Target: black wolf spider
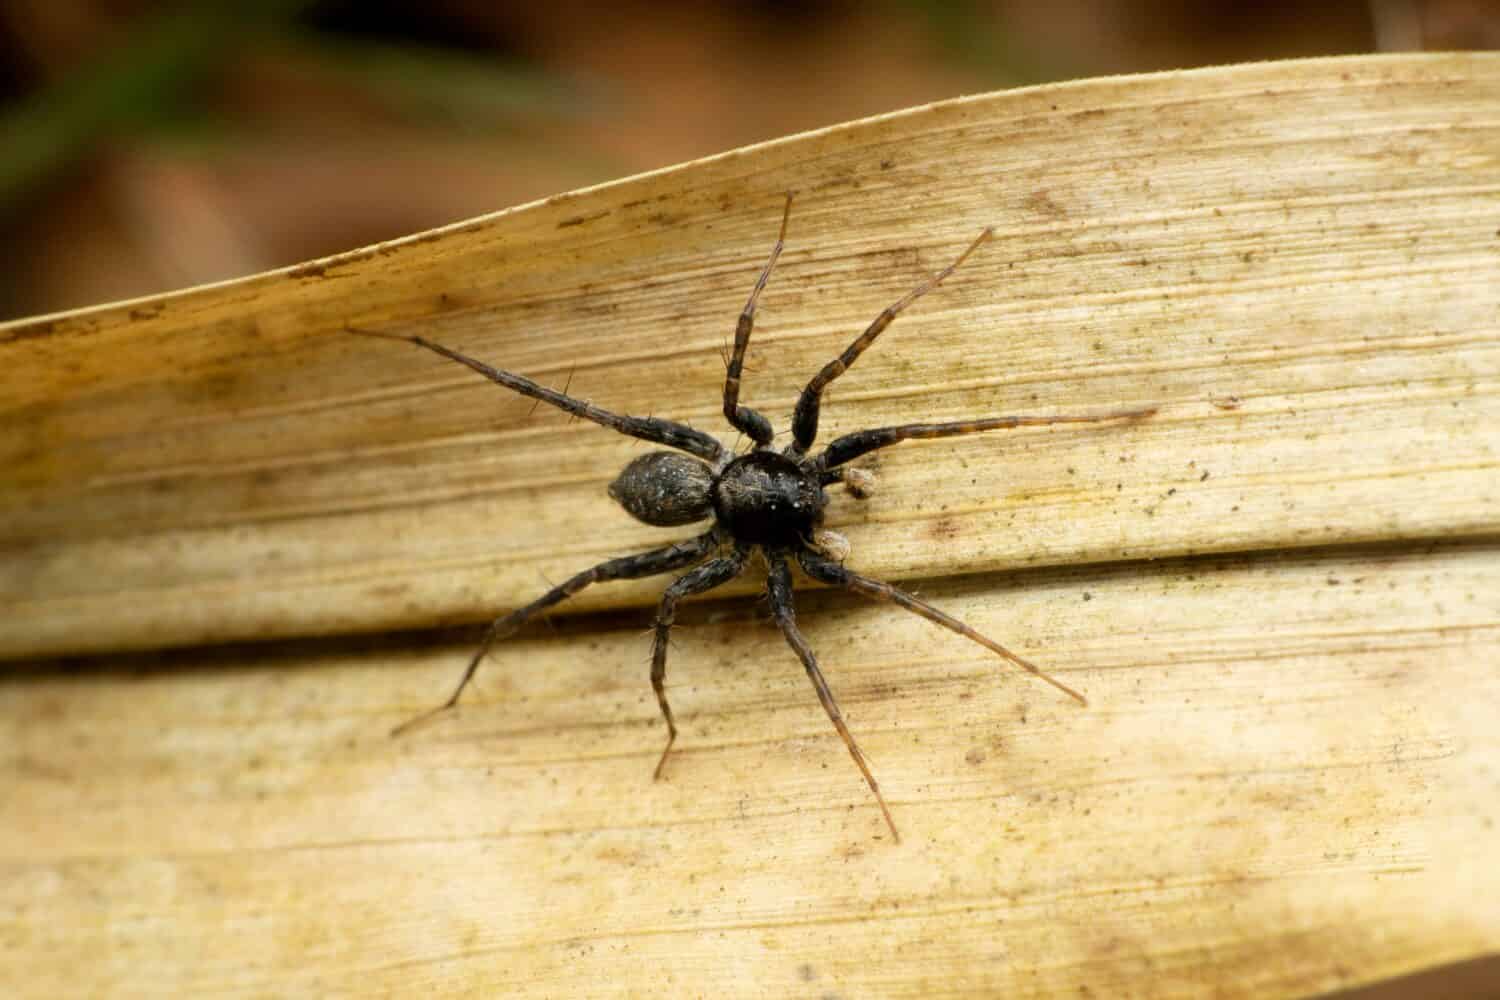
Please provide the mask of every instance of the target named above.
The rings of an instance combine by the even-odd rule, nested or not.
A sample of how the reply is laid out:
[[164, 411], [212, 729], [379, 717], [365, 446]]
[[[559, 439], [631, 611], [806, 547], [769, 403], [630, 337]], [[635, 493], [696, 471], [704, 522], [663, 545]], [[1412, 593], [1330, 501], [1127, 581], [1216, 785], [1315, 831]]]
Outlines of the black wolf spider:
[[779, 451], [772, 447], [773, 429], [763, 414], [739, 404], [740, 380], [758, 299], [783, 248], [792, 199], [788, 193], [777, 240], [739, 319], [724, 386], [723, 413], [730, 424], [754, 442], [752, 450], [738, 455], [710, 435], [671, 420], [618, 415], [419, 337], [348, 328], [353, 332], [411, 342], [468, 367], [500, 385], [623, 433], [678, 450], [649, 452], [631, 461], [609, 487], [608, 494], [638, 520], [656, 526], [679, 526], [713, 517], [714, 526], [697, 537], [638, 554], [610, 559], [580, 573], [492, 623], [447, 702], [395, 728], [392, 736], [455, 706], [489, 648], [534, 616], [596, 582], [648, 576], [697, 565], [665, 588], [655, 620], [651, 682], [667, 727], [667, 741], [653, 775], [659, 780], [678, 731], [663, 687], [669, 636], [679, 600], [719, 586], [738, 576], [754, 549], [761, 549], [768, 566], [767, 596], [773, 616], [805, 668], [821, 702], [876, 799], [895, 840], [899, 834], [881, 792], [822, 675], [813, 651], [795, 624], [790, 557], [813, 579], [898, 605], [981, 645], [1086, 705], [1085, 697], [994, 641], [911, 594], [846, 568], [847, 541], [821, 527], [828, 498], [823, 488], [841, 482], [856, 499], [868, 496], [870, 476], [845, 464], [870, 451], [913, 438], [938, 438], [1006, 428], [1142, 418], [1155, 413], [1155, 407], [1073, 416], [1007, 416], [937, 424], [916, 423], [858, 431], [836, 438], [819, 455], [808, 455], [817, 433], [821, 395], [828, 384], [849, 368], [903, 310], [950, 275], [993, 231], [987, 228], [952, 263], [886, 309], [838, 356], [815, 375], [798, 398], [792, 421], [792, 442]]

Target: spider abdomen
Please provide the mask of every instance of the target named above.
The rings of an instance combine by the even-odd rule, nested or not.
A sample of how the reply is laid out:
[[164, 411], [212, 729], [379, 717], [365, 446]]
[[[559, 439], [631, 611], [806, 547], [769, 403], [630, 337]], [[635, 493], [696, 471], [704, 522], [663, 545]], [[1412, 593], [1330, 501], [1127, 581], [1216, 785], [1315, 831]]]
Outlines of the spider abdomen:
[[821, 523], [827, 499], [816, 475], [801, 468], [796, 461], [775, 452], [756, 450], [737, 458], [726, 467], [715, 482], [712, 491], [712, 502], [718, 520], [737, 541], [778, 549], [802, 547]]
[[677, 452], [653, 451], [638, 457], [629, 463], [608, 489], [609, 495], [634, 517], [645, 523], [658, 526], [675, 526], [691, 523], [708, 517], [712, 509], [709, 496], [713, 481], [712, 470], [700, 460]]

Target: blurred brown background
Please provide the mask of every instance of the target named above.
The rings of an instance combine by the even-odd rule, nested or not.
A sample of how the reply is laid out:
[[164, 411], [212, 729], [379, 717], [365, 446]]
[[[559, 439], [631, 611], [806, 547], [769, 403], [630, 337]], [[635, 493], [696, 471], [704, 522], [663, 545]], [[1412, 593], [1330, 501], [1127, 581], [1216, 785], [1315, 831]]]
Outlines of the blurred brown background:
[[553, 2], [290, 0], [170, 4], [117, 0], [11, 0], [0, 4], [0, 214], [10, 262], [0, 277], [0, 318], [13, 318], [226, 279], [425, 229], [574, 188], [821, 126], [968, 93], [1067, 78], [1309, 55], [1500, 46], [1500, 0], [1376, 0], [1330, 3], [1120, 0], [828, 3]]

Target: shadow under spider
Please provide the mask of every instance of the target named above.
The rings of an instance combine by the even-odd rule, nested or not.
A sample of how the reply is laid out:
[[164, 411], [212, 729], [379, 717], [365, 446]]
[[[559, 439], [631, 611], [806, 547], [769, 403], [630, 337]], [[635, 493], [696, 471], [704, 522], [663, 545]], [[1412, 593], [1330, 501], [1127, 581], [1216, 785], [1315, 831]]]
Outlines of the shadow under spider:
[[442, 705], [395, 728], [393, 737], [454, 707], [490, 648], [534, 616], [599, 581], [644, 577], [694, 566], [665, 589], [654, 622], [651, 683], [667, 728], [667, 741], [653, 775], [659, 780], [678, 732], [664, 687], [669, 633], [681, 599], [713, 589], [737, 577], [754, 550], [761, 550], [768, 564], [767, 596], [773, 617], [805, 669], [824, 708], [872, 792], [896, 841], [901, 838], [880, 789], [820, 670], [814, 653], [796, 624], [789, 559], [793, 558], [812, 579], [900, 606], [981, 645], [1086, 705], [1084, 696], [991, 639], [904, 590], [845, 568], [846, 540], [822, 527], [828, 485], [841, 484], [858, 500], [869, 495], [870, 476], [845, 464], [874, 450], [909, 439], [933, 439], [1015, 427], [1122, 420], [1151, 416], [1156, 407], [1067, 416], [1006, 416], [945, 423], [913, 423], [857, 431], [834, 439], [819, 455], [809, 454], [817, 433], [823, 389], [850, 367], [903, 310], [945, 280], [993, 231], [987, 228], [949, 265], [883, 310], [858, 337], [810, 380], [794, 407], [791, 443], [779, 452], [772, 447], [773, 429], [764, 415], [739, 403], [740, 382], [757, 304], [783, 248], [793, 198], [788, 192], [778, 238], [740, 316], [723, 390], [723, 413], [730, 425], [755, 443], [750, 451], [737, 455], [712, 436], [672, 420], [616, 414], [419, 337], [347, 327], [350, 332], [413, 343], [466, 366], [500, 385], [621, 433], [677, 450], [648, 452], [631, 461], [609, 487], [610, 496], [638, 520], [655, 526], [678, 526], [713, 518], [713, 527], [698, 536], [645, 552], [611, 559], [580, 572], [531, 602], [493, 621], [450, 697]]

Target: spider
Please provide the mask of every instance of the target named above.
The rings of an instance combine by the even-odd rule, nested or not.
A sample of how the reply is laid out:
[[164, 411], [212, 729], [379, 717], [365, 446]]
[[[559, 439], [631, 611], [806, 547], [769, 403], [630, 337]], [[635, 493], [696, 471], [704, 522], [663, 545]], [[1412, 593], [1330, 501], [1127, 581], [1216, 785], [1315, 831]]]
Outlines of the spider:
[[887, 308], [839, 355], [813, 376], [795, 403], [790, 443], [778, 451], [770, 421], [739, 401], [743, 366], [758, 300], [784, 247], [793, 196], [788, 192], [776, 242], [740, 316], [723, 390], [723, 415], [754, 446], [740, 454], [704, 432], [668, 419], [619, 415], [420, 337], [348, 327], [350, 332], [410, 342], [466, 366], [495, 383], [621, 433], [675, 449], [647, 452], [628, 463], [607, 491], [631, 516], [649, 525], [671, 527], [713, 519], [713, 526], [695, 537], [641, 553], [610, 559], [582, 571], [490, 624], [451, 696], [441, 705], [395, 728], [393, 736], [454, 707], [490, 649], [533, 617], [597, 582], [644, 577], [694, 567], [664, 589], [654, 621], [651, 684], [667, 729], [667, 740], [653, 774], [659, 780], [679, 732], [664, 687], [668, 640], [680, 601], [722, 585], [740, 575], [753, 551], [761, 551], [768, 569], [766, 594], [772, 615], [804, 668], [826, 712], [871, 791], [896, 842], [901, 838], [878, 784], [825, 681], [813, 651], [796, 624], [790, 563], [793, 559], [814, 580], [897, 605], [981, 645], [1085, 705], [1085, 696], [991, 639], [912, 594], [846, 568], [847, 541], [822, 527], [829, 485], [841, 484], [856, 500], [868, 497], [872, 476], [847, 464], [868, 452], [910, 439], [931, 439], [1015, 427], [1125, 420], [1150, 416], [1157, 407], [1068, 416], [1004, 416], [945, 423], [915, 423], [857, 431], [836, 438], [817, 454], [810, 454], [817, 432], [822, 394], [908, 306], [943, 282], [993, 233], [987, 228], [951, 263]]

